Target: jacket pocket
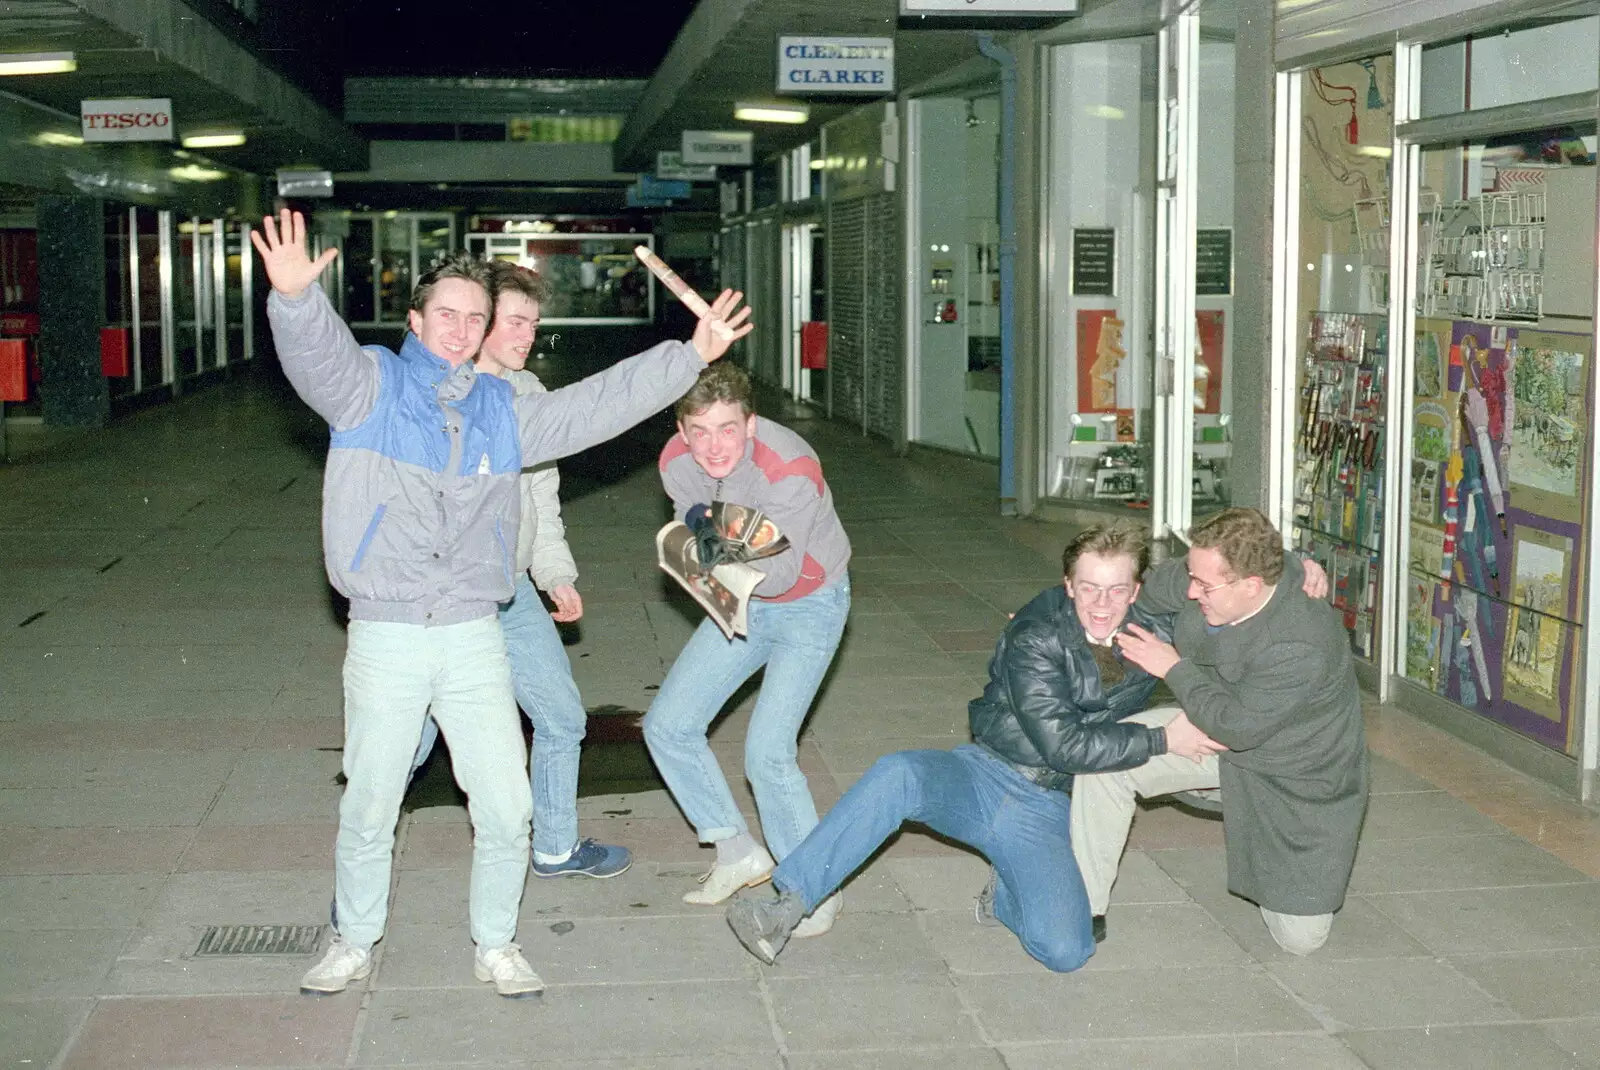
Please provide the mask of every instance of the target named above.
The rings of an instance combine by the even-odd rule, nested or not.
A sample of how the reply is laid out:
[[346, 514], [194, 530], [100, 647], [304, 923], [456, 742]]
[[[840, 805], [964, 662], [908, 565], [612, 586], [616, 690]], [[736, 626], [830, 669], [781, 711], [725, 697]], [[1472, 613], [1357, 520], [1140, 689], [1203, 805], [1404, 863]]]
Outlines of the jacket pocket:
[[385, 503], [376, 507], [350, 562], [348, 570], [352, 572], [359, 571], [365, 556], [385, 514], [387, 507]]

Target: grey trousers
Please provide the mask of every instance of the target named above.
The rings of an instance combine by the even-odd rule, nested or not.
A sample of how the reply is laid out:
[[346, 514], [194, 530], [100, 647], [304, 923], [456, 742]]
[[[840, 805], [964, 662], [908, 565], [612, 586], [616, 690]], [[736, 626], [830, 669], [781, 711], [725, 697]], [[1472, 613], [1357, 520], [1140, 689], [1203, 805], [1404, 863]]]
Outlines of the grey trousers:
[[[1092, 914], [1105, 915], [1136, 808], [1136, 799], [1155, 797], [1178, 791], [1214, 788], [1220, 785], [1218, 761], [1214, 756], [1198, 762], [1175, 755], [1160, 755], [1141, 766], [1119, 772], [1080, 774], [1074, 777], [1070, 817], [1072, 845], [1089, 898]], [[1283, 950], [1303, 956], [1321, 947], [1329, 937], [1332, 913], [1306, 916], [1282, 914], [1262, 908], [1261, 914], [1271, 936]], [[1178, 714], [1178, 707], [1163, 707], [1142, 712], [1125, 719], [1150, 726], [1164, 726]]]

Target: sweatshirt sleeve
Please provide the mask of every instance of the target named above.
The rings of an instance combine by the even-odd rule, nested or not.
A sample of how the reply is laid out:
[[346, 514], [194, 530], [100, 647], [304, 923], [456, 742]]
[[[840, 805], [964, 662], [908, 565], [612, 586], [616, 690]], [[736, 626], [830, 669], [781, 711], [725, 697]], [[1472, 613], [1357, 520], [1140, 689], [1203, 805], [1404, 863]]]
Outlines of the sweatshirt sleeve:
[[783, 478], [770, 488], [768, 502], [754, 503], [767, 514], [789, 540], [789, 548], [772, 557], [751, 562], [752, 567], [764, 573], [765, 578], [754, 590], [755, 594], [768, 597], [780, 595], [789, 590], [800, 578], [803, 565], [815, 528], [827, 505], [815, 482], [806, 476], [794, 475]]
[[275, 348], [288, 379], [302, 399], [335, 430], [347, 430], [360, 425], [373, 410], [378, 396], [381, 375], [377, 357], [361, 348], [345, 323], [339, 318], [319, 284], [314, 283], [297, 298], [290, 299], [273, 290], [267, 299], [267, 311]]
[[663, 343], [567, 387], [546, 393], [534, 393], [515, 397], [525, 468], [578, 452], [612, 438], [684, 395], [705, 365], [691, 344], [674, 341]]
[[1177, 557], [1150, 568], [1142, 579], [1136, 602], [1141, 609], [1150, 614], [1168, 614], [1178, 612], [1189, 600], [1187, 595], [1189, 580], [1186, 557]]
[[535, 524], [531, 569], [533, 580], [540, 589], [549, 592], [560, 586], [574, 584], [578, 577], [578, 571], [566, 538], [559, 494], [559, 472], [553, 463], [523, 474], [522, 478], [526, 483], [525, 508], [531, 509], [533, 517], [524, 517], [524, 523], [531, 521]]
[[1127, 721], [1086, 724], [1071, 697], [1072, 691], [1056, 640], [1036, 629], [1018, 628], [1006, 644], [1001, 669], [1009, 703], [1017, 721], [1030, 743], [1053, 771], [1070, 774], [1116, 771], [1135, 767], [1166, 751], [1165, 729]]

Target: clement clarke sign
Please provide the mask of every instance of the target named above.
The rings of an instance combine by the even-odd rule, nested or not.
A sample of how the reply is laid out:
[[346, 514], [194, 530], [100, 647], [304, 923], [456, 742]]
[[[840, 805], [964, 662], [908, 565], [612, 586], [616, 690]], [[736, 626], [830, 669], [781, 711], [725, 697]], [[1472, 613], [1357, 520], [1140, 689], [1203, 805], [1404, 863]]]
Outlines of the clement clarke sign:
[[81, 101], [81, 116], [82, 136], [85, 141], [169, 141], [173, 139], [172, 101], [168, 98], [137, 98], [128, 99], [85, 100]]

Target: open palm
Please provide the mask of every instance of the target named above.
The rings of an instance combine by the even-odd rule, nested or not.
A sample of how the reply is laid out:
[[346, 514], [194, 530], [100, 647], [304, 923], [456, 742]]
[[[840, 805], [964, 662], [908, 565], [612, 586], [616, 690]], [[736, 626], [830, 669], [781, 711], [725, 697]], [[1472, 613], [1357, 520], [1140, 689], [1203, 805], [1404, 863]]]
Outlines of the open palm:
[[285, 297], [298, 297], [338, 255], [337, 247], [329, 248], [312, 262], [306, 249], [305, 222], [301, 212], [284, 209], [277, 222], [270, 216], [264, 217], [262, 232], [251, 231], [251, 241], [261, 256], [272, 287]]

